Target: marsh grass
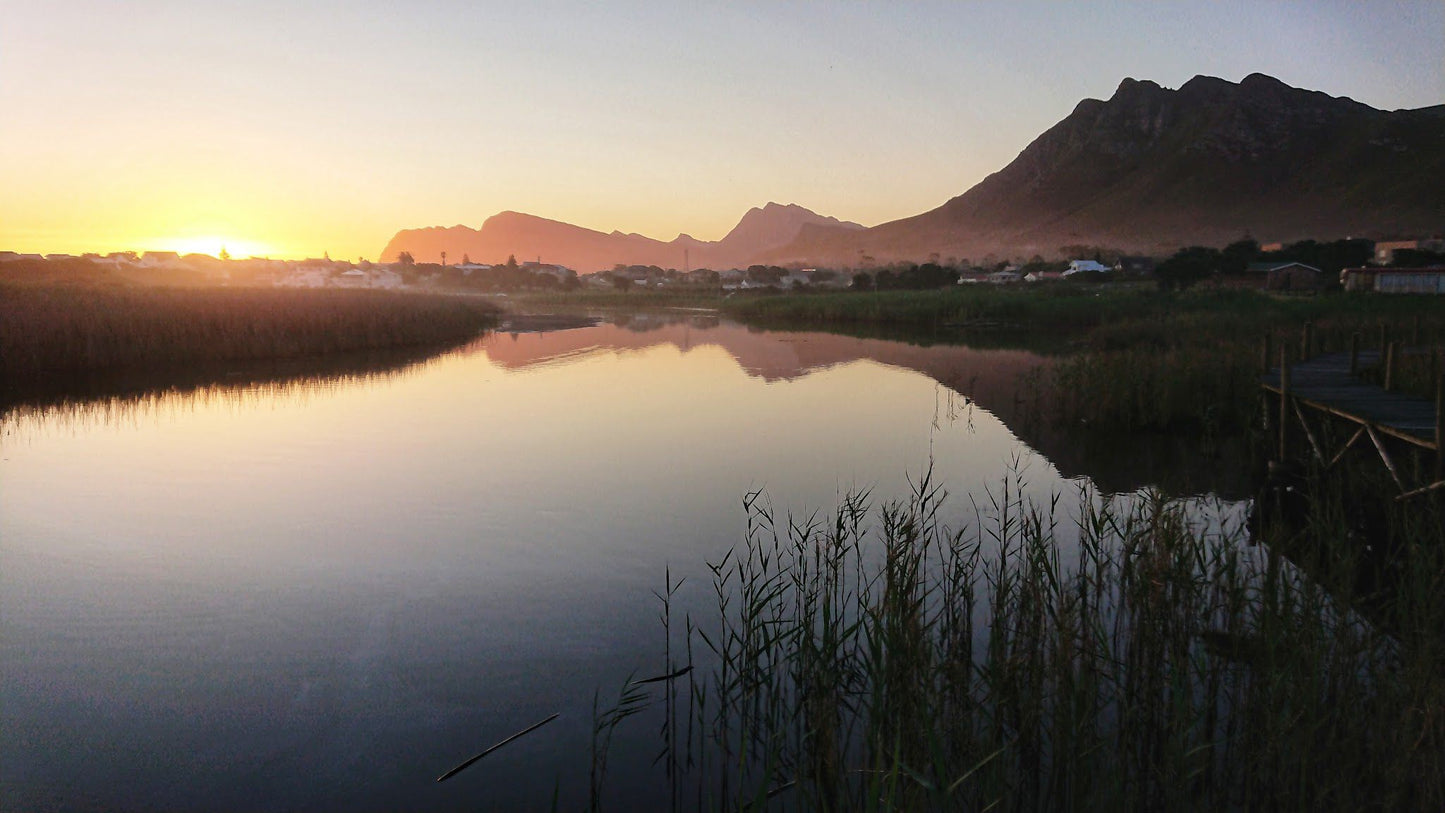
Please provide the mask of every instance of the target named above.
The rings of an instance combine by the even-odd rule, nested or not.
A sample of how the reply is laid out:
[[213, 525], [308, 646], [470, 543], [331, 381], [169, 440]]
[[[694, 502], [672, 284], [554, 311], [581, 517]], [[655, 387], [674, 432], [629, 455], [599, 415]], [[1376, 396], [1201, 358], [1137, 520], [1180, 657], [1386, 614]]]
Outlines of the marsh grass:
[[[1276, 352], [1284, 343], [1297, 350], [1304, 324], [1314, 326], [1316, 351], [1347, 351], [1353, 334], [1360, 334], [1362, 348], [1377, 347], [1382, 332], [1407, 343], [1439, 344], [1445, 340], [1445, 314], [1438, 297], [1367, 295], [1280, 297], [1245, 289], [1208, 289], [1166, 293], [1140, 285], [1045, 284], [1034, 286], [972, 285], [934, 291], [896, 291], [752, 297], [726, 301], [721, 308], [730, 315], [760, 326], [820, 328], [845, 332], [891, 328], [923, 332], [930, 341], [950, 340], [977, 344], [979, 331], [1008, 332], [1010, 343], [1020, 343], [1020, 332], [1055, 345], [1073, 346], [1030, 395], [1055, 406], [1054, 418], [1105, 432], [1163, 431], [1238, 432], [1247, 427], [1256, 410], [1263, 340], [1270, 335]], [[1397, 371], [1405, 391], [1428, 390], [1428, 357], [1408, 357]]]
[[[1432, 399], [1436, 396], [1436, 376], [1445, 365], [1445, 342], [1438, 342], [1432, 347], [1423, 345], [1401, 351], [1397, 358], [1392, 384], [1394, 390], [1405, 394]], [[1383, 386], [1385, 377], [1383, 366], [1378, 364], [1364, 369], [1361, 376], [1364, 380]]]
[[[1378, 348], [1381, 333], [1439, 344], [1445, 336], [1445, 312], [1436, 300], [1419, 297], [1338, 297], [1271, 304], [1261, 296], [1248, 295], [1238, 300], [1248, 306], [1238, 311], [1209, 310], [1134, 318], [1097, 327], [1087, 334], [1085, 348], [1054, 365], [1045, 398], [1057, 406], [1056, 417], [1070, 423], [1084, 423], [1101, 431], [1184, 430], [1205, 433], [1239, 433], [1245, 431], [1257, 413], [1265, 337], [1270, 339], [1270, 366], [1278, 367], [1280, 349], [1287, 346], [1293, 359], [1302, 357], [1303, 326], [1309, 322], [1314, 335], [1311, 353], [1347, 352], [1356, 336], [1362, 349]], [[1402, 354], [1397, 370], [1398, 389], [1433, 398], [1430, 354]], [[1379, 382], [1379, 369], [1364, 369], [1362, 378]]]
[[1053, 330], [1087, 328], [1149, 309], [1151, 303], [1167, 302], [1151, 292], [1133, 287], [1104, 291], [1096, 286], [1065, 285], [1036, 287], [976, 285], [926, 291], [890, 291], [744, 297], [728, 300], [722, 307], [731, 315], [750, 321], [790, 321], [802, 324], [860, 323], [902, 324], [938, 327], [1000, 326], [1045, 328]]
[[0, 377], [13, 382], [99, 371], [174, 367], [220, 361], [272, 360], [463, 342], [495, 321], [496, 306], [476, 299], [353, 290], [289, 290], [258, 288], [175, 288], [68, 285], [20, 285], [0, 284]]
[[[942, 523], [943, 490], [925, 476], [907, 500], [872, 507], [867, 495], [847, 495], [830, 516], [779, 517], [760, 494], [747, 495], [747, 542], [710, 566], [715, 617], [683, 628], [689, 667], [696, 638], [704, 666], [668, 682], [663, 744], [674, 809], [914, 810], [1441, 809], [1445, 804], [1445, 670], [1440, 509], [1395, 516], [1396, 570], [1406, 576], [1387, 591], [1397, 631], [1388, 635], [1353, 608], [1353, 589], [1316, 580], [1284, 555], [1282, 536], [1252, 547], [1238, 519], [1152, 494], [1112, 500], [1081, 490], [1075, 510], [1059, 499], [1038, 506], [1005, 481], [963, 530], [951, 530]], [[1329, 510], [1319, 510], [1303, 526], [1281, 531], [1348, 573], [1363, 548]], [[678, 629], [666, 624], [669, 671], [676, 667]], [[624, 693], [618, 707], [637, 707]]]

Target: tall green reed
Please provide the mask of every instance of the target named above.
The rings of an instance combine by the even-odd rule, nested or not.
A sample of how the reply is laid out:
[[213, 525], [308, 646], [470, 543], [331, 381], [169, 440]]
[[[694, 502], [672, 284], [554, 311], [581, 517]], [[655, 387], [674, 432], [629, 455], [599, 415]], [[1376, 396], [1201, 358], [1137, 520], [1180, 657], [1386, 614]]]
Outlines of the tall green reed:
[[[1039, 506], [1008, 481], [974, 508], [974, 520], [954, 531], [942, 522], [943, 489], [925, 475], [906, 500], [873, 506], [866, 494], [848, 495], [829, 516], [780, 517], [760, 493], [746, 496], [746, 542], [709, 566], [716, 617], [685, 628], [703, 647], [699, 671], [688, 671], [688, 703], [665, 703], [664, 751], [676, 807], [850, 810], [937, 809], [1185, 809], [1241, 807], [1438, 809], [1445, 801], [1445, 664], [1438, 638], [1442, 616], [1440, 527], [1404, 518], [1409, 580], [1392, 588], [1409, 632], [1387, 632], [1355, 609], [1348, 596], [1282, 555], [1282, 538], [1252, 546], [1238, 517], [1219, 519], [1207, 507], [1150, 494], [1108, 500], [1084, 489], [1075, 504], [1057, 498]], [[1306, 531], [1322, 556], [1354, 557], [1357, 542], [1323, 517]], [[669, 577], [664, 614], [676, 587]]]

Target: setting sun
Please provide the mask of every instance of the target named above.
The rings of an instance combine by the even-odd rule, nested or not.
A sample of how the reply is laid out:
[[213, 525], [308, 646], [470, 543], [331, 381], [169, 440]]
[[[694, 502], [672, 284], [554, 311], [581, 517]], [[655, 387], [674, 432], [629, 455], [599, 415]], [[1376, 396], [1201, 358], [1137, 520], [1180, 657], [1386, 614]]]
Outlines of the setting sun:
[[219, 257], [224, 250], [229, 257], [239, 259], [250, 257], [270, 257], [274, 252], [273, 247], [257, 241], [224, 237], [212, 235], [159, 238], [152, 242], [156, 250], [173, 251], [183, 256], [189, 254], [203, 254]]

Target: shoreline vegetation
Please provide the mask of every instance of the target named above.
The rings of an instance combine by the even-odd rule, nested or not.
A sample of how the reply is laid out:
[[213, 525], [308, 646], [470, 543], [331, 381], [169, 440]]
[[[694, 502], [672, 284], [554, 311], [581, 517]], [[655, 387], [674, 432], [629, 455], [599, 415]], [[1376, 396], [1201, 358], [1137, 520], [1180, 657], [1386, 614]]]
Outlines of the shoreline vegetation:
[[[1076, 501], [1058, 496], [1041, 505], [1021, 497], [1023, 484], [1004, 478], [961, 529], [949, 529], [940, 517], [945, 492], [925, 474], [909, 499], [876, 506], [864, 495], [847, 495], [830, 515], [781, 516], [756, 492], [744, 497], [748, 528], [742, 545], [711, 564], [713, 607], [680, 623], [670, 605], [677, 583], [658, 592], [663, 630], [661, 678], [625, 685], [616, 707], [599, 711], [596, 726], [609, 731], [624, 717], [646, 712], [662, 718], [662, 753], [674, 809], [762, 809], [959, 810], [1440, 809], [1445, 803], [1445, 597], [1440, 503], [1411, 511], [1394, 505], [1373, 553], [1356, 538], [1336, 489], [1357, 487], [1348, 477], [1316, 483], [1312, 510], [1300, 523], [1254, 522], [1150, 492], [1120, 502], [1081, 488]], [[605, 738], [594, 745], [593, 764], [606, 764]], [[593, 778], [593, 810], [603, 790]], [[1363, 570], [1381, 576], [1366, 587]]]
[[[1245, 433], [1257, 408], [1261, 350], [1267, 335], [1278, 349], [1310, 323], [1320, 348], [1342, 350], [1360, 333], [1366, 348], [1384, 331], [1420, 346], [1438, 345], [1445, 337], [1445, 314], [1432, 297], [1341, 294], [1287, 297], [1233, 287], [1163, 291], [1140, 283], [953, 286], [936, 290], [722, 295], [717, 289], [537, 291], [496, 298], [455, 293], [334, 289], [168, 287], [52, 276], [36, 284], [0, 278], [0, 377], [23, 389], [62, 392], [69, 379], [102, 375], [156, 378], [155, 372], [195, 374], [230, 363], [320, 358], [459, 344], [506, 319], [538, 314], [635, 309], [707, 309], [761, 329], [826, 331], [921, 344], [944, 343], [1029, 347], [1057, 357], [1047, 370], [1020, 383], [1020, 396], [1049, 407], [1039, 417], [1107, 433], [1162, 432]], [[1397, 381], [1404, 391], [1430, 396], [1429, 355], [1404, 358]]]
[[363, 290], [130, 286], [56, 283], [28, 284], [0, 281], [0, 377], [13, 389], [54, 386], [72, 378], [132, 374], [145, 377], [160, 371], [184, 372], [231, 363], [278, 362], [461, 344], [496, 323], [500, 310], [494, 303], [478, 298]]
[[[1445, 311], [1438, 296], [1330, 293], [1313, 296], [1281, 296], [1251, 289], [1211, 288], [1165, 291], [1141, 284], [1043, 283], [1025, 286], [973, 285], [934, 290], [736, 295], [729, 297], [694, 291], [581, 291], [518, 296], [511, 302], [521, 308], [710, 308], [753, 327], [783, 330], [816, 330], [921, 343], [953, 342], [986, 346], [1023, 346], [1060, 356], [1047, 374], [1020, 385], [1034, 390], [1020, 395], [1053, 405], [1051, 418], [1105, 432], [1244, 432], [1258, 409], [1258, 382], [1266, 336], [1274, 349], [1297, 341], [1305, 325], [1310, 324], [1319, 351], [1345, 351], [1357, 333], [1363, 347], [1378, 347], [1382, 333], [1420, 348], [1445, 343]], [[1404, 358], [1397, 385], [1404, 392], [1432, 398], [1429, 353]]]

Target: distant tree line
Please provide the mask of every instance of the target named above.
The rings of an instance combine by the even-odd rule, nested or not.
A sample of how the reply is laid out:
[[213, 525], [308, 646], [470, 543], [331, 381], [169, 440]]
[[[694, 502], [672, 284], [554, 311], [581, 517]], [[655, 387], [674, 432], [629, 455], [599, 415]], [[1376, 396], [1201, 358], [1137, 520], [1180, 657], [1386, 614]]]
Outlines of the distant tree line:
[[922, 290], [942, 288], [956, 284], [961, 274], [956, 268], [946, 267], [935, 262], [928, 262], [921, 264], [909, 263], [889, 268], [879, 269], [873, 272], [859, 272], [854, 275], [851, 288], [855, 290]]
[[[486, 292], [512, 292], [524, 290], [571, 290], [580, 286], [575, 274], [569, 274], [565, 280], [551, 273], [532, 270], [518, 263], [514, 255], [508, 257], [506, 262], [486, 268], [465, 268], [437, 263], [416, 263], [409, 252], [402, 252], [398, 258], [399, 270], [405, 283], [416, 284], [426, 281], [440, 288]], [[468, 264], [469, 258], [464, 257], [464, 264]]]
[[1259, 262], [1278, 263], [1297, 262], [1320, 269], [1330, 279], [1337, 279], [1342, 268], [1362, 266], [1373, 260], [1375, 244], [1371, 240], [1356, 238], [1331, 241], [1302, 240], [1273, 251], [1262, 251], [1258, 242], [1250, 238], [1244, 238], [1221, 249], [1194, 245], [1182, 249], [1156, 267], [1155, 274], [1160, 287], [1167, 289], [1186, 288], [1199, 282], [1217, 277], [1239, 276], [1246, 273], [1250, 264]]

